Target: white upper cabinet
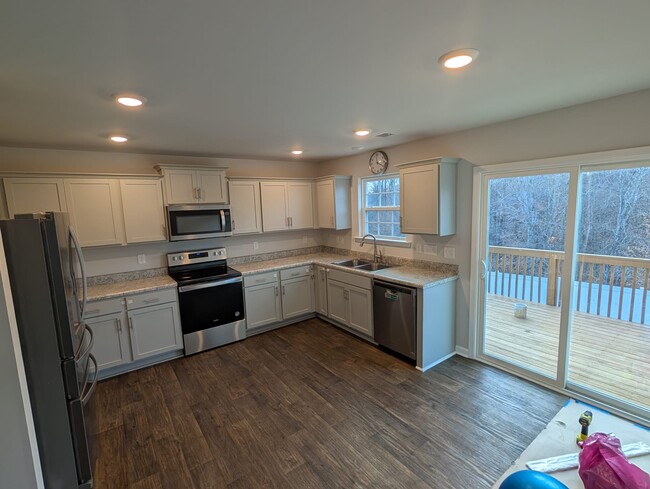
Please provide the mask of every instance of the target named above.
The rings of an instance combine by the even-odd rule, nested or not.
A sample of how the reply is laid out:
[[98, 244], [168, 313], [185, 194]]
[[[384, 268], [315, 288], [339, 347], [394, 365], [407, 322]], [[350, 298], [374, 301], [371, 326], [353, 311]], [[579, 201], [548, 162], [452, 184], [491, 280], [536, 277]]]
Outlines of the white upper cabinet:
[[264, 232], [297, 229], [313, 228], [314, 211], [313, 200], [313, 187], [311, 181], [261, 181], [261, 188], [262, 218]]
[[288, 215], [291, 229], [298, 229], [313, 228], [313, 187], [311, 182], [287, 182], [287, 187]]
[[65, 193], [64, 188], [63, 179], [53, 178], [4, 178], [4, 186], [6, 195], [7, 207], [10, 219], [17, 214], [42, 212], [51, 211], [66, 211], [66, 206]]
[[225, 173], [225, 168], [204, 168], [161, 165], [155, 168], [164, 176], [165, 196], [166, 204], [194, 204], [198, 203], [213, 204], [228, 203], [228, 196]]
[[262, 233], [262, 217], [260, 187], [260, 182], [252, 180], [236, 180], [230, 179], [228, 183], [230, 200], [233, 235], [258, 233]]
[[94, 178], [95, 179], [65, 179], [64, 184], [67, 207], [72, 225], [78, 236], [81, 246], [95, 246], [119, 244], [124, 244], [124, 226], [121, 201], [119, 180]]
[[400, 170], [400, 192], [401, 232], [408, 234], [427, 234], [443, 236], [455, 234], [456, 230], [456, 164], [458, 160], [453, 158], [440, 158], [433, 160], [401, 165]]
[[331, 229], [351, 229], [351, 207], [350, 202], [351, 176], [330, 176], [319, 179], [316, 184], [317, 204], [317, 227]]
[[134, 243], [160, 241], [166, 241], [167, 237], [161, 184], [161, 180], [141, 179], [121, 179], [120, 181], [126, 241], [128, 243]]

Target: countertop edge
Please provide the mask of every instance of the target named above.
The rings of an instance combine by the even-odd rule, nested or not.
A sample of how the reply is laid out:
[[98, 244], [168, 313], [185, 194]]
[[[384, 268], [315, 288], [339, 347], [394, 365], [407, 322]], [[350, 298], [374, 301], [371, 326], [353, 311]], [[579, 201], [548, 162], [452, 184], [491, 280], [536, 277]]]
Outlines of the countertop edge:
[[110, 285], [114, 287], [121, 285], [125, 285], [124, 290], [117, 290], [109, 292], [97, 291], [92, 290], [102, 287], [108, 287], [105, 285], [89, 287], [87, 302], [92, 302], [123, 297], [131, 295], [172, 288], [176, 288], [177, 286], [176, 282], [164, 284], [159, 284], [146, 286], [126, 287], [130, 282], [111, 284]]

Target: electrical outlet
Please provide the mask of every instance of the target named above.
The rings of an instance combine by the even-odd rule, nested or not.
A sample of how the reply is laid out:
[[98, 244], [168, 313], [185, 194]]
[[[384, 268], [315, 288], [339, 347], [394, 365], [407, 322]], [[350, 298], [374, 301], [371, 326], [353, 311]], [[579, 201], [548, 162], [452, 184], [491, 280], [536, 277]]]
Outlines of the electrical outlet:
[[453, 247], [444, 247], [444, 258], [451, 259], [455, 259], [455, 248]]
[[253, 245], [254, 250], [258, 250], [259, 248], [259, 242], [255, 241], [254, 240]]
[[137, 257], [138, 264], [146, 264], [146, 255], [144, 254], [138, 254]]
[[437, 255], [437, 246], [435, 245], [424, 244], [424, 253], [426, 254], [433, 255]]

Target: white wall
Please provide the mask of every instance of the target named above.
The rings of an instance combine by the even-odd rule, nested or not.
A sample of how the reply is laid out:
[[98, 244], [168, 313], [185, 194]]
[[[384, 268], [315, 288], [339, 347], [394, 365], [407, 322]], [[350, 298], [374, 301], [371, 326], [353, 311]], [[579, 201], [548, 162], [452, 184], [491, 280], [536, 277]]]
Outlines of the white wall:
[[0, 236], [0, 393], [0, 484], [2, 488], [42, 488], [43, 484], [32, 416], [19, 341], [2, 241]]
[[[459, 165], [457, 196], [457, 235], [447, 238], [417, 237], [415, 241], [438, 245], [439, 256], [425, 255], [410, 249], [384, 247], [384, 251], [390, 255], [455, 263], [459, 265], [460, 280], [457, 287], [457, 320], [456, 343], [463, 348], [468, 348], [469, 328], [468, 306], [470, 279], [470, 250], [473, 231], [471, 227], [472, 183], [472, 165], [482, 165], [644, 146], [650, 145], [650, 89], [620, 96], [443, 136], [429, 138], [388, 148], [390, 162], [388, 171], [395, 171], [395, 164], [441, 156], [459, 157], [466, 160]], [[352, 202], [357, 202], [359, 177], [370, 175], [367, 164], [370, 152], [320, 163], [320, 175], [335, 174], [353, 175], [352, 190]], [[358, 250], [358, 245], [351, 240], [352, 232], [323, 232], [324, 244]], [[456, 247], [456, 260], [445, 260], [441, 257], [443, 245]], [[353, 235], [358, 234], [358, 215], [353, 215]]]

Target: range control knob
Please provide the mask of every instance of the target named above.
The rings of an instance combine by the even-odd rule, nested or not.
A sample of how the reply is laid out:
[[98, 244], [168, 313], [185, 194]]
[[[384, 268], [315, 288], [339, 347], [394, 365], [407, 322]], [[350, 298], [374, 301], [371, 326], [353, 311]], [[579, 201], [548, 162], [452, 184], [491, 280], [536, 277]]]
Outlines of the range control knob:
[[177, 257], [175, 256], [171, 258], [173, 259], [171, 260], [176, 261], [177, 259]]

